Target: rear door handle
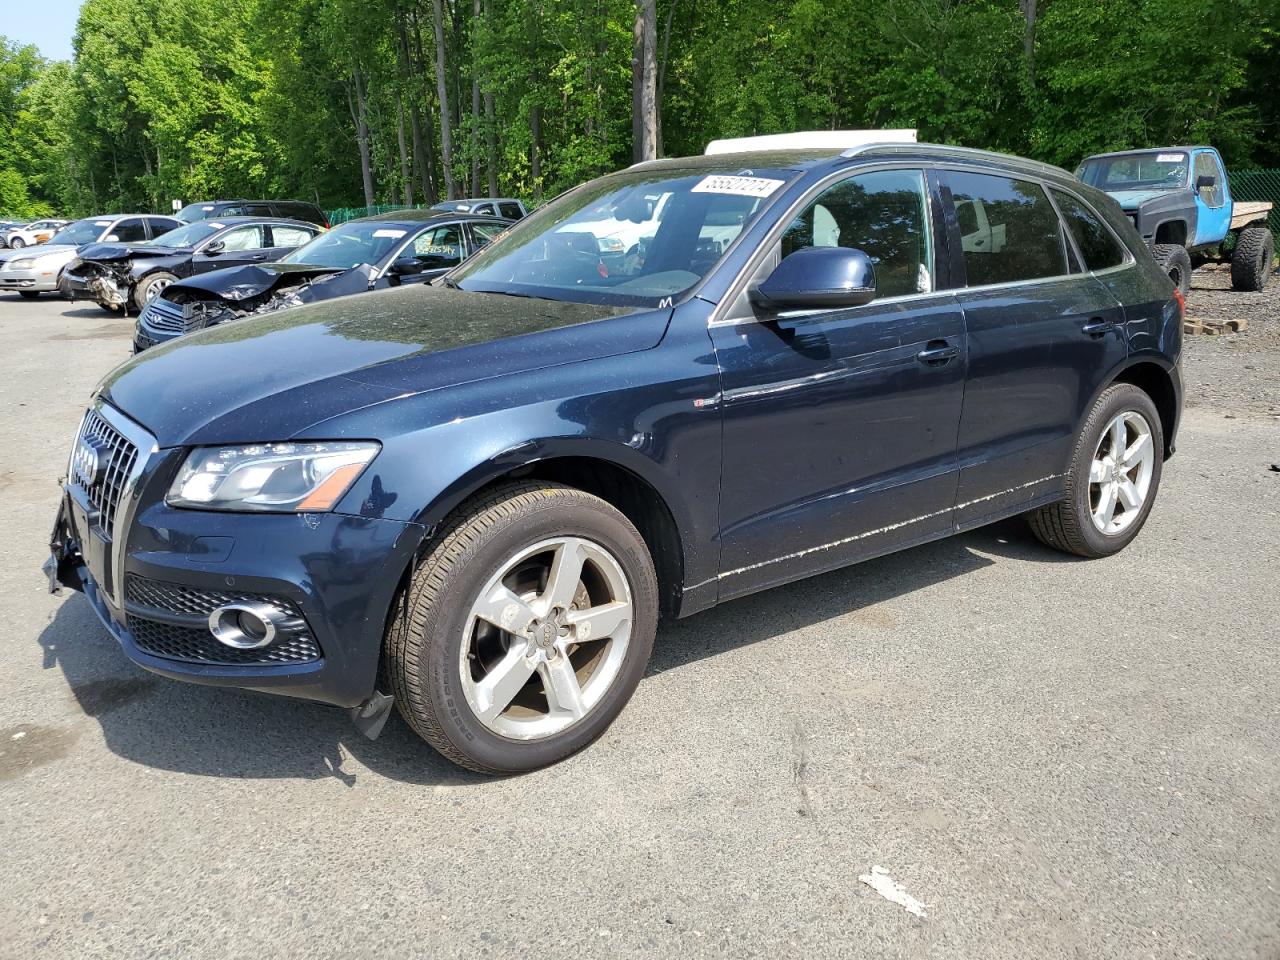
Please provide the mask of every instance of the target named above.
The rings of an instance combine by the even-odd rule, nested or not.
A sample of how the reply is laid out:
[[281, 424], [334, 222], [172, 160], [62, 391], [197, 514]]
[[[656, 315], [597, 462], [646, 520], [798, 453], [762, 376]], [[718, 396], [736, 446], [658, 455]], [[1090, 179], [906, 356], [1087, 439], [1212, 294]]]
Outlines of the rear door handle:
[[929, 342], [926, 348], [916, 354], [916, 359], [923, 364], [930, 366], [942, 366], [959, 355], [959, 348], [949, 344], [944, 340], [938, 340]]
[[1099, 337], [1115, 329], [1115, 322], [1111, 320], [1105, 320], [1101, 318], [1093, 318], [1081, 327], [1082, 332], [1091, 337]]

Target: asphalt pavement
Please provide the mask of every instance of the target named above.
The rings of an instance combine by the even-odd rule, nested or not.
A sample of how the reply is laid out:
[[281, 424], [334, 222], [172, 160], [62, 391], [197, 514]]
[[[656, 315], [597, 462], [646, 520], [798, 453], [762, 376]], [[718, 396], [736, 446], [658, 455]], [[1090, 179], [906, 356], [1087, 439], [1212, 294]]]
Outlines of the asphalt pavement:
[[[496, 781], [471, 775], [444, 762], [394, 718], [381, 739], [369, 743], [333, 708], [170, 682], [131, 666], [79, 595], [49, 596], [39, 569], [74, 431], [94, 383], [128, 353], [131, 322], [85, 306], [0, 295], [0, 518], [0, 958], [585, 957], [1280, 958], [1280, 472], [1279, 364], [1251, 376], [1263, 396], [1234, 411], [1206, 402], [1190, 408], [1149, 524], [1128, 551], [1104, 561], [1075, 561], [1042, 548], [1016, 520], [729, 604], [660, 629], [651, 671], [614, 727], [587, 752], [542, 773]], [[1222, 358], [1202, 368], [1232, 376]]]

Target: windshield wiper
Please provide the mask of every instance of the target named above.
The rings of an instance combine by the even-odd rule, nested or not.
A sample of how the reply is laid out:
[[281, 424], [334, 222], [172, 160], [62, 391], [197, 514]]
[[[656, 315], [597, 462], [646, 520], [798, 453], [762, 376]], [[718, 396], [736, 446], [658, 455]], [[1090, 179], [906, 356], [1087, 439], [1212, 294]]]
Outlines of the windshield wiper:
[[443, 275], [438, 278], [442, 284], [451, 289], [461, 289], [460, 285], [455, 281], [446, 275]]

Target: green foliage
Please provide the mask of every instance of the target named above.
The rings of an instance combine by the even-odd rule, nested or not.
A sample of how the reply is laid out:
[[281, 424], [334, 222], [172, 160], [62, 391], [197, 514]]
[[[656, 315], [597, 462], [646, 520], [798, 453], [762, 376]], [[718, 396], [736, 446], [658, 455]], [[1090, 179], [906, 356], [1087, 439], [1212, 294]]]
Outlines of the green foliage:
[[[663, 145], [666, 155], [699, 154], [711, 138], [814, 128], [917, 127], [922, 138], [1018, 152], [1068, 166], [1099, 150], [1190, 142], [1213, 142], [1233, 165], [1280, 164], [1280, 0], [1040, 0], [1028, 57], [1024, 5], [1013, 0], [658, 0], [657, 21]], [[364, 204], [357, 119], [367, 121], [369, 174], [375, 204], [422, 203], [443, 186], [431, 0], [86, 0], [77, 27], [74, 64], [44, 62], [34, 49], [0, 41], [0, 210], [32, 216], [51, 208], [71, 214], [130, 208], [168, 209], [169, 200], [268, 195], [300, 197], [329, 206]], [[629, 163], [632, 156], [632, 0], [445, 0], [446, 89], [453, 130], [453, 177], [460, 193], [470, 193], [473, 172], [486, 193], [492, 136], [498, 191], [534, 200]], [[473, 109], [473, 78], [492, 100], [494, 118]]]

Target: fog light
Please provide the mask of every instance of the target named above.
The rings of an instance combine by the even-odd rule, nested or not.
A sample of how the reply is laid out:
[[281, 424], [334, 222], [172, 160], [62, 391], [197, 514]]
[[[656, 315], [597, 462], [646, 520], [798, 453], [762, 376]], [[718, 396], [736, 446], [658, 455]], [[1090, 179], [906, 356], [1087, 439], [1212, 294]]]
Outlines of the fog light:
[[284, 618], [279, 610], [268, 604], [256, 603], [236, 603], [222, 606], [214, 610], [208, 617], [209, 628], [214, 637], [221, 643], [232, 648], [244, 650], [258, 649], [269, 645], [276, 639], [277, 631], [276, 624]]

